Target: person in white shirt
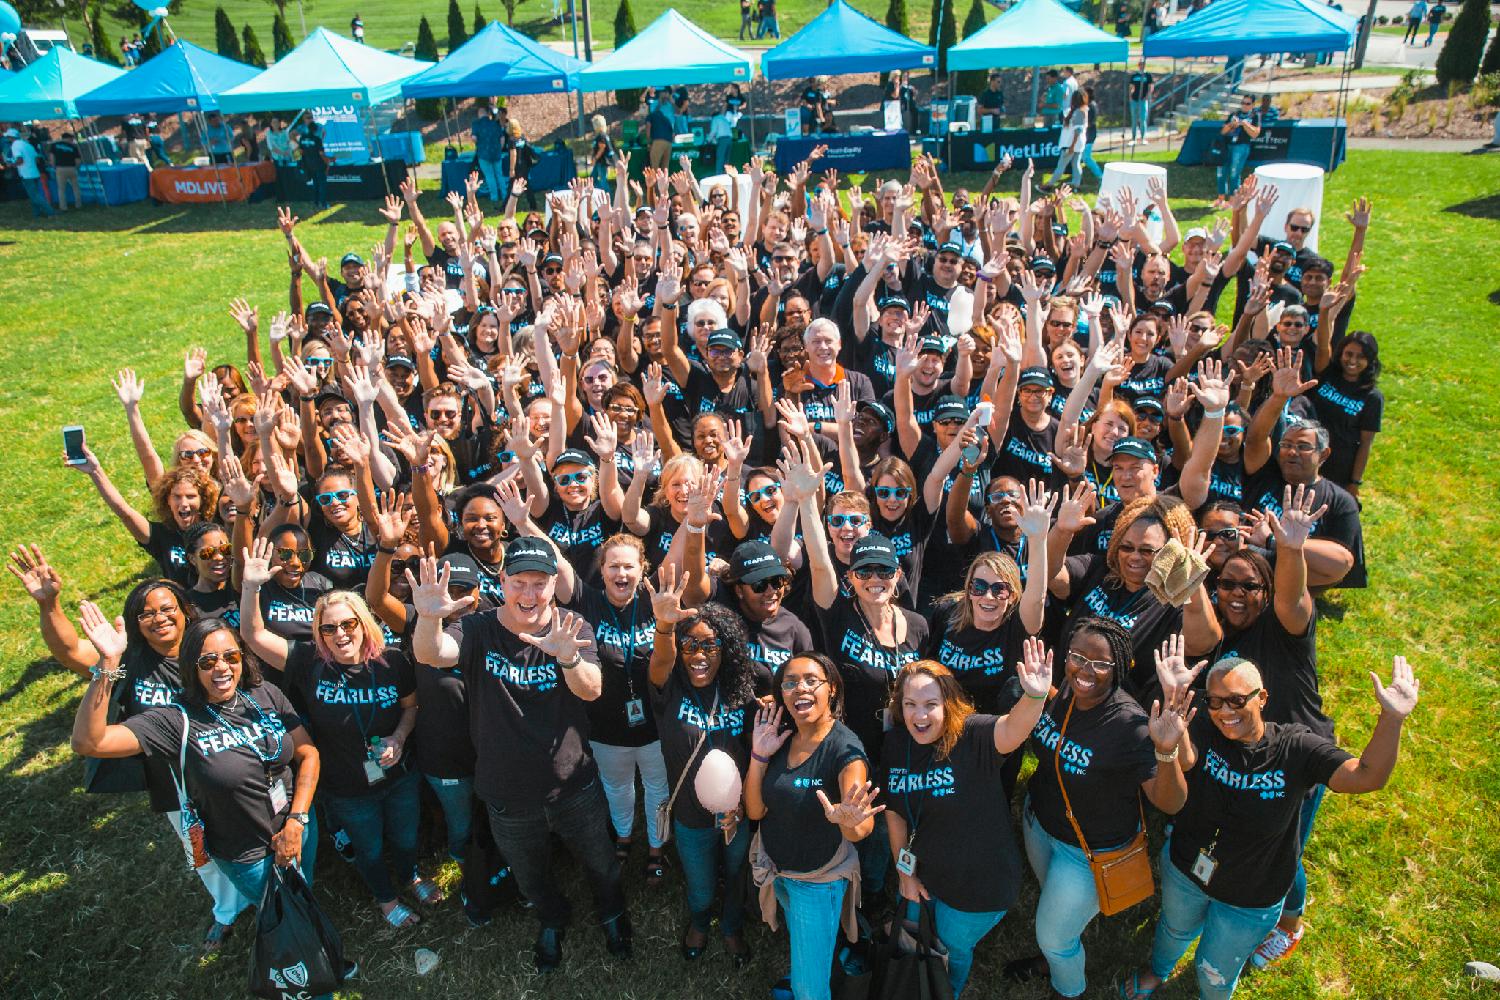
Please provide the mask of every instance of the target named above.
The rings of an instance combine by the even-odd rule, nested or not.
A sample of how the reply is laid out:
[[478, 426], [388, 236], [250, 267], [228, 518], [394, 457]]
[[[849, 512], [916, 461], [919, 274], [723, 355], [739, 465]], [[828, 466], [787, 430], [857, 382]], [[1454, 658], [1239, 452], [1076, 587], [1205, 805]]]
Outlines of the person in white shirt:
[[735, 130], [742, 117], [742, 112], [727, 107], [711, 118], [707, 139], [715, 144], [715, 174], [723, 174], [733, 140]]
[[39, 154], [36, 148], [13, 127], [3, 133], [5, 144], [5, 162], [16, 167], [19, 177], [33, 208], [34, 217], [47, 217], [54, 214], [43, 185]]

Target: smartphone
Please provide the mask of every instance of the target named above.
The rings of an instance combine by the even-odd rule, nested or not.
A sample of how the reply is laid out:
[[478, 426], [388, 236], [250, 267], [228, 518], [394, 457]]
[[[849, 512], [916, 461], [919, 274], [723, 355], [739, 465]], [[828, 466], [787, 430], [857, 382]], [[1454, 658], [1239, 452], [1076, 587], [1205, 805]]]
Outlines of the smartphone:
[[84, 428], [80, 425], [70, 425], [62, 428], [66, 465], [86, 465], [87, 459], [84, 451], [85, 443]]

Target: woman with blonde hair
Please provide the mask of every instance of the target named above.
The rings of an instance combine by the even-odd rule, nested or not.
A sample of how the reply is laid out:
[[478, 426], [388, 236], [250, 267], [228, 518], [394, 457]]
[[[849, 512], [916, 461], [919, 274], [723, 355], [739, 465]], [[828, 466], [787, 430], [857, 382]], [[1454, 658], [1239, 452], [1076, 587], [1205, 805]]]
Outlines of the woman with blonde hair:
[[590, 121], [592, 132], [591, 177], [594, 187], [605, 192], [614, 193], [609, 181], [609, 167], [618, 154], [614, 141], [611, 137], [606, 119], [602, 114], [595, 114]]
[[[320, 595], [313, 610], [312, 641], [288, 641], [267, 630], [261, 614], [259, 589], [272, 578], [270, 541], [262, 538], [244, 556], [240, 630], [249, 649], [269, 666], [284, 672], [286, 692], [301, 709], [323, 762], [318, 797], [334, 829], [342, 829], [351, 842], [355, 866], [390, 926], [410, 927], [420, 920], [397, 896], [398, 883], [423, 904], [435, 905], [445, 898], [436, 884], [419, 877], [416, 865], [419, 788], [417, 771], [408, 767], [407, 740], [415, 724], [417, 709], [412, 661], [400, 649], [386, 647], [383, 630], [360, 595], [341, 589]], [[384, 861], [389, 852], [395, 882]]]
[[[675, 456], [662, 465], [657, 488], [649, 504], [643, 507], [641, 501], [648, 476], [636, 474], [624, 496], [621, 521], [624, 527], [644, 540], [647, 558], [653, 565], [681, 567], [683, 541], [677, 541], [680, 528], [689, 532], [708, 532], [704, 541], [706, 559], [711, 561], [720, 554], [727, 555], [735, 542], [723, 519], [713, 521], [705, 528], [695, 529], [686, 523], [690, 500], [699, 490], [711, 489], [710, 497], [717, 507], [717, 496], [724, 479], [723, 472], [709, 472], [695, 455], [683, 453]], [[648, 433], [637, 433], [633, 447], [636, 468], [649, 468], [655, 459], [654, 439]]]

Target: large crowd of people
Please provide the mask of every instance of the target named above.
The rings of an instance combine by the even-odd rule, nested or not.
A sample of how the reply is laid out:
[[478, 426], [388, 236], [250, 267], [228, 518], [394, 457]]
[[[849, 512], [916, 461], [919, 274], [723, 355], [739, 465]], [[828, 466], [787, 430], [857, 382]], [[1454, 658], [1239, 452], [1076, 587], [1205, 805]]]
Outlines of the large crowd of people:
[[[95, 789], [140, 790], [185, 840], [212, 913], [204, 948], [218, 949], [277, 863], [312, 874], [319, 841], [355, 867], [371, 904], [397, 929], [448, 905], [485, 924], [504, 870], [537, 918], [536, 969], [558, 968], [570, 924], [594, 924], [615, 957], [632, 955], [631, 897], [682, 883], [681, 960], [698, 960], [718, 939], [739, 968], [752, 957], [747, 911], [787, 930], [789, 995], [827, 999], [835, 954], [894, 917], [930, 912], [955, 995], [970, 986], [976, 945], [994, 930], [1034, 943], [1006, 975], [1048, 978], [1055, 997], [1084, 994], [1086, 927], [1159, 892], [1154, 944], [1119, 988], [1123, 997], [1149, 997], [1198, 942], [1186, 969], [1203, 998], [1231, 997], [1244, 969], [1283, 961], [1302, 941], [1308, 882], [1301, 861], [1325, 794], [1377, 792], [1390, 777], [1418, 685], [1404, 659], [1372, 668], [1374, 733], [1359, 753], [1342, 750], [1320, 695], [1317, 594], [1366, 584], [1358, 493], [1383, 411], [1377, 339], [1352, 323], [1370, 204], [1351, 207], [1352, 248], [1336, 265], [1307, 245], [1316, 210], [1291, 210], [1281, 240], [1260, 238], [1278, 193], [1247, 178], [1203, 228], [1180, 229], [1162, 187], [1087, 204], [1063, 186], [1042, 195], [1028, 164], [1016, 198], [996, 195], [1008, 161], [977, 191], [948, 191], [930, 159], [867, 193], [815, 159], [781, 177], [756, 158], [725, 187], [657, 168], [608, 194], [581, 178], [539, 212], [483, 214], [476, 175], [434, 226], [410, 181], [383, 206], [384, 240], [372, 248], [330, 246], [283, 207], [287, 302], [229, 304], [247, 353], [221, 358], [185, 343], [176, 428], [148, 427], [139, 373], [122, 370], [113, 383], [152, 503], [138, 510], [88, 447], [65, 459], [156, 565], [117, 610], [78, 600], [93, 587], [29, 543], [10, 555], [56, 660], [89, 680], [72, 735]], [[462, 879], [441, 887], [416, 835], [423, 810], [439, 820]], [[705, 804], [700, 775], [710, 757], [743, 788], [735, 808]], [[574, 921], [554, 839], [584, 874], [593, 913]], [[1041, 890], [1034, 912], [1015, 912], [1028, 865]], [[1232, 324], [1215, 319], [1232, 285]]]

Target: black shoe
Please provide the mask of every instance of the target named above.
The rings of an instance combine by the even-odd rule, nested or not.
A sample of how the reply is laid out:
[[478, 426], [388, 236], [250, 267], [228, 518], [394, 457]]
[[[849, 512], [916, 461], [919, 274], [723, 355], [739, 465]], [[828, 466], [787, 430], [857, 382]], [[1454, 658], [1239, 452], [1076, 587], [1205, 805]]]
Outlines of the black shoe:
[[688, 931], [684, 933], [683, 937], [680, 943], [680, 950], [684, 959], [690, 961], [698, 959], [703, 953], [706, 947], [707, 941], [707, 934], [702, 934], [703, 942], [698, 945], [690, 945], [687, 943], [689, 934], [693, 932], [691, 926]]
[[[748, 965], [753, 958], [754, 952], [741, 936], [724, 937], [726, 949], [729, 953], [736, 969], [742, 969]], [[738, 946], [737, 950], [734, 945]]]
[[1050, 968], [1044, 956], [1040, 955], [1036, 955], [1012, 961], [1003, 966], [1003, 976], [1007, 981], [1015, 983], [1024, 983], [1050, 974]]
[[605, 937], [606, 948], [609, 953], [618, 957], [630, 957], [632, 950], [632, 932], [628, 914], [622, 914], [604, 923], [603, 930]]
[[543, 927], [539, 933], [534, 946], [534, 961], [538, 972], [545, 973], [554, 971], [561, 965], [563, 954], [562, 946], [565, 933], [565, 929]]

